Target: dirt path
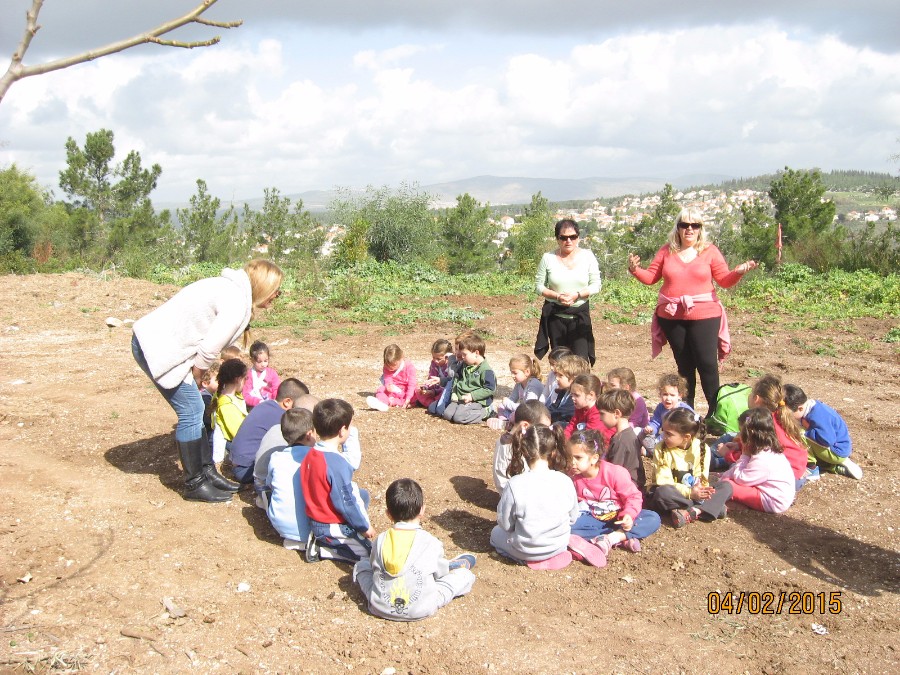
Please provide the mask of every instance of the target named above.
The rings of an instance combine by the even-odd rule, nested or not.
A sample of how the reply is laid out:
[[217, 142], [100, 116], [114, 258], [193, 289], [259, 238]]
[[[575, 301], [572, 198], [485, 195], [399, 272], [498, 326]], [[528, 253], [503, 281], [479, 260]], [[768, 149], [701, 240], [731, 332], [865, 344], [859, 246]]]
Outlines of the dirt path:
[[[108, 329], [105, 317], [139, 318], [176, 290], [139, 281], [68, 275], [0, 278], [0, 476], [4, 494], [0, 525], [0, 672], [22, 661], [102, 672], [392, 672], [441, 672], [899, 672], [897, 617], [900, 609], [900, 451], [900, 358], [895, 347], [880, 340], [896, 322], [861, 320], [850, 330], [829, 329], [797, 341], [786, 327], [760, 338], [745, 329], [748, 317], [732, 316], [735, 349], [722, 381], [750, 381], [757, 371], [778, 372], [842, 411], [851, 428], [864, 478], [860, 482], [829, 475], [803, 489], [790, 513], [779, 517], [740, 511], [724, 522], [676, 531], [666, 526], [646, 541], [641, 554], [614, 553], [604, 571], [576, 564], [560, 572], [537, 573], [502, 562], [487, 549], [497, 499], [489, 473], [496, 433], [486, 428], [458, 428], [428, 417], [420, 410], [382, 414], [366, 410], [363, 397], [375, 387], [383, 344], [396, 340], [425, 368], [432, 339], [454, 331], [452, 325], [398, 335], [364, 324], [354, 331], [266, 329], [257, 334], [273, 345], [272, 364], [283, 374], [300, 376], [318, 396], [341, 396], [355, 405], [363, 444], [363, 465], [356, 480], [374, 494], [373, 525], [384, 529], [383, 490], [397, 476], [415, 477], [426, 489], [427, 528], [444, 541], [449, 553], [470, 549], [478, 554], [476, 589], [429, 620], [413, 625], [392, 624], [367, 615], [345, 565], [307, 563], [281, 547], [279, 539], [246, 493], [226, 506], [184, 502], [171, 434], [175, 417], [130, 358], [128, 328]], [[600, 374], [619, 364], [632, 367], [648, 400], [658, 375], [674, 367], [669, 354], [650, 362], [647, 327], [613, 326], [596, 317]], [[504, 386], [511, 386], [505, 362], [531, 343], [535, 321], [521, 319], [525, 301], [512, 298], [457, 298], [487, 311], [488, 357]], [[789, 614], [790, 601], [776, 615], [757, 614], [751, 595], [740, 614], [708, 613], [708, 595], [726, 591], [793, 593], [816, 605], [813, 614]], [[839, 356], [817, 356], [803, 344], [829, 338]], [[840, 593], [840, 613], [819, 613], [819, 600]], [[161, 602], [169, 597], [186, 615], [173, 618]], [[814, 634], [812, 623], [825, 625], [828, 635]]]

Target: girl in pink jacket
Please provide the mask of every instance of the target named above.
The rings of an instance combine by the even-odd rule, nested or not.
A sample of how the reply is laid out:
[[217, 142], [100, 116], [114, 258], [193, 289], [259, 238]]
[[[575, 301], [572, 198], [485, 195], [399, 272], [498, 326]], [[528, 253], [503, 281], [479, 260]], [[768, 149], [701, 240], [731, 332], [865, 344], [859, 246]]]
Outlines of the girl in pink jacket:
[[385, 348], [383, 358], [384, 365], [381, 385], [377, 390], [374, 396], [369, 396], [366, 400], [370, 408], [381, 411], [386, 411], [393, 407], [398, 408], [409, 408], [413, 397], [416, 391], [416, 372], [414, 364], [410, 361], [405, 359], [402, 349], [396, 344], [391, 344]]
[[772, 414], [766, 407], [756, 407], [747, 411], [740, 433], [743, 455], [721, 477], [721, 481], [729, 481], [734, 486], [731, 500], [739, 502], [753, 509], [770, 513], [782, 513], [788, 510], [796, 496], [794, 473], [777, 438]]

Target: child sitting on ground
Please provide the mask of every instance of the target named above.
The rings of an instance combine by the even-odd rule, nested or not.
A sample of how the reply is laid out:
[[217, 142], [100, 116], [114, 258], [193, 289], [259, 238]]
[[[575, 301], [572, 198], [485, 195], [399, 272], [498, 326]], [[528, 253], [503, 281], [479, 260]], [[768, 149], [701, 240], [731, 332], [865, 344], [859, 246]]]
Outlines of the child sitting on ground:
[[[502, 555], [537, 570], [563, 569], [574, 559], [568, 548], [573, 545], [581, 557], [599, 568], [607, 564], [599, 548], [578, 537], [572, 539], [571, 525], [579, 515], [578, 504], [573, 483], [564, 472], [567, 468], [563, 430], [556, 426], [533, 425], [524, 430], [518, 429], [514, 432], [512, 443], [513, 453], [508, 472], [511, 477], [497, 508], [497, 524], [490, 534], [490, 544]], [[523, 471], [526, 464], [530, 471]]]
[[452, 376], [450, 358], [452, 354], [453, 347], [447, 339], [439, 339], [432, 344], [431, 351], [432, 358], [427, 379], [416, 391], [413, 398], [413, 403], [426, 408], [432, 403], [439, 398], [443, 389]]
[[224, 459], [233, 439], [248, 413], [241, 392], [244, 380], [248, 369], [245, 362], [237, 358], [232, 358], [223, 362], [220, 367], [217, 379], [218, 385], [216, 395], [210, 405], [212, 415], [218, 431], [214, 432], [213, 455], [213, 461], [218, 466]]
[[605, 456], [607, 462], [624, 467], [637, 488], [642, 492], [646, 489], [646, 476], [642, 458], [642, 447], [634, 429], [630, 423], [630, 416], [633, 410], [634, 398], [626, 389], [613, 389], [602, 393], [597, 403], [601, 421], [606, 428], [614, 433], [607, 441], [608, 449]]
[[353, 581], [359, 585], [373, 615], [396, 621], [413, 621], [430, 617], [456, 597], [465, 596], [472, 588], [476, 576], [470, 571], [475, 565], [475, 555], [463, 554], [449, 561], [445, 559], [443, 545], [438, 539], [421, 528], [421, 520], [424, 515], [424, 496], [420, 485], [412, 479], [398, 479], [388, 486], [385, 496], [387, 514], [393, 524], [391, 528], [377, 537], [370, 557], [357, 561], [353, 571]]
[[574, 407], [574, 414], [565, 429], [565, 435], [567, 439], [577, 430], [593, 429], [602, 432], [606, 441], [613, 432], [604, 428], [600, 418], [600, 414], [596, 406], [597, 400], [602, 392], [602, 383], [599, 378], [591, 374], [582, 374], [574, 378], [570, 384], [569, 391]]
[[546, 405], [552, 398], [555, 394], [557, 386], [555, 368], [558, 362], [562, 357], [572, 355], [572, 351], [567, 347], [557, 347], [548, 352], [548, 358], [549, 372], [540, 399], [540, 401]]
[[217, 378], [219, 369], [221, 365], [221, 361], [216, 359], [205, 372], [202, 377], [200, 391], [204, 407], [203, 421], [204, 427], [208, 436], [210, 447], [214, 447], [214, 435], [216, 428], [215, 422], [213, 414], [215, 407], [211, 405], [218, 388], [218, 382]]
[[303, 460], [317, 440], [313, 425], [313, 414], [304, 408], [297, 407], [286, 410], [280, 422], [280, 430], [287, 444], [284, 449], [272, 453], [269, 458], [267, 475], [265, 483], [268, 504], [267, 515], [273, 527], [283, 539], [283, 547], [293, 550], [305, 550], [310, 531], [299, 471]]
[[799, 386], [785, 383], [784, 390], [785, 404], [805, 430], [805, 437], [813, 443], [807, 443], [809, 453], [815, 460], [817, 465], [824, 471], [853, 478], [858, 480], [862, 478], [863, 473], [859, 465], [848, 458], [852, 452], [852, 444], [847, 425], [838, 412], [823, 402], [809, 398]]
[[251, 367], [243, 385], [243, 395], [248, 411], [266, 400], [275, 400], [281, 380], [274, 368], [270, 367], [270, 351], [268, 345], [258, 340], [252, 343], [249, 352]]
[[650, 509], [669, 516], [673, 527], [680, 528], [697, 520], [712, 521], [726, 516], [727, 512], [725, 503], [732, 496], [732, 483], [720, 482], [714, 489], [709, 482], [710, 454], [705, 443], [706, 427], [700, 416], [686, 407], [674, 409], [666, 415], [663, 421], [663, 440], [656, 446], [654, 454], [655, 474], [655, 484], [650, 493], [646, 504]]
[[376, 534], [370, 523], [368, 515], [369, 495], [352, 481], [353, 469], [341, 453], [341, 447], [349, 437], [354, 410], [345, 400], [331, 398], [320, 401], [313, 410], [313, 425], [319, 440], [303, 459], [300, 469], [301, 485], [306, 504], [306, 513], [310, 520], [310, 533], [306, 548], [306, 561], [313, 562], [326, 557], [350, 562], [355, 562], [368, 556], [371, 550], [371, 540]]
[[569, 389], [571, 384], [577, 376], [590, 374], [590, 363], [582, 357], [574, 355], [560, 357], [555, 366], [556, 380], [556, 389], [554, 395], [545, 403], [550, 412], [552, 423], [562, 425], [565, 429], [575, 412], [575, 408]]
[[652, 511], [642, 509], [643, 497], [624, 468], [610, 462], [604, 457], [602, 436], [594, 430], [575, 431], [567, 443], [571, 469], [581, 513], [572, 527], [572, 533], [592, 541], [607, 558], [611, 548], [620, 546], [635, 553], [641, 550], [640, 540], [649, 536], [658, 530], [661, 522], [659, 515]]
[[693, 413], [693, 409], [682, 400], [687, 391], [687, 381], [678, 374], [665, 374], [658, 381], [658, 392], [661, 402], [656, 406], [647, 426], [643, 428], [642, 439], [645, 456], [652, 456], [654, 448], [662, 441], [662, 423], [666, 415], [677, 408], [684, 408]]
[[543, 389], [543, 384], [540, 380], [541, 371], [540, 364], [535, 358], [525, 354], [521, 354], [513, 357], [509, 362], [510, 373], [514, 382], [514, 387], [509, 396], [500, 401], [495, 401], [492, 408], [498, 417], [488, 419], [488, 426], [493, 429], [500, 430], [507, 428], [520, 404], [532, 399], [539, 400]]
[[448, 421], [461, 424], [475, 424], [484, 421], [490, 413], [494, 393], [496, 389], [496, 377], [485, 357], [486, 347], [485, 342], [478, 334], [471, 334], [459, 341], [462, 368], [450, 384], [451, 388], [450, 397], [442, 415]]
[[[511, 430], [501, 435], [495, 446], [493, 476], [498, 493], [502, 493], [509, 481], [508, 471], [512, 455], [512, 438], [516, 430], [523, 431], [532, 425], [539, 424], [547, 426], [551, 424], [549, 413], [545, 405], [536, 400], [528, 400], [517, 408], [515, 421]], [[527, 471], [527, 465], [524, 465], [523, 471]]]
[[639, 431], [645, 428], [649, 423], [650, 418], [645, 399], [637, 392], [636, 380], [634, 373], [630, 368], [624, 367], [612, 369], [607, 375], [607, 386], [612, 389], [623, 389], [630, 393], [634, 400], [634, 409], [630, 416], [628, 421], [635, 429]]
[[742, 455], [721, 477], [719, 485], [728, 481], [732, 486], [732, 500], [743, 504], [753, 509], [770, 513], [782, 513], [788, 510], [794, 500], [796, 493], [794, 477], [790, 464], [784, 456], [782, 447], [777, 438], [772, 414], [765, 407], [756, 407], [744, 412], [740, 433]]
[[405, 359], [402, 349], [397, 344], [391, 344], [384, 349], [382, 382], [376, 391], [375, 396], [368, 396], [366, 401], [370, 408], [384, 412], [392, 408], [409, 408], [413, 397], [416, 391], [416, 371], [413, 362]]

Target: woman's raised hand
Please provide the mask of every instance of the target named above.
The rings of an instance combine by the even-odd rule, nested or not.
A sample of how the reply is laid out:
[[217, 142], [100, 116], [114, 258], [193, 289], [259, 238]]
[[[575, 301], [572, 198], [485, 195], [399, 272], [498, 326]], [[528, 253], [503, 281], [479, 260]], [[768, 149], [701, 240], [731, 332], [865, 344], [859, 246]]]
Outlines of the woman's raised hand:
[[751, 270], [756, 269], [758, 265], [757, 261], [750, 260], [738, 265], [735, 269], [735, 271], [741, 274], [745, 274]]
[[629, 271], [633, 271], [640, 266], [640, 261], [641, 261], [640, 257], [633, 253], [628, 255], [628, 267]]

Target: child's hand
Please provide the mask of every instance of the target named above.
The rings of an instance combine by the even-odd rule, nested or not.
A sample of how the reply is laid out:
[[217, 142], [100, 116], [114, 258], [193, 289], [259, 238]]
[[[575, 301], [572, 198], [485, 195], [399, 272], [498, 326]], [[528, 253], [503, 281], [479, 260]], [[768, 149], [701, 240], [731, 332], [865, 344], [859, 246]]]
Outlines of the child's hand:
[[396, 385], [390, 384], [385, 386], [385, 388], [387, 392], [392, 393], [402, 393], [403, 390], [398, 386]]
[[440, 378], [439, 377], [431, 376], [426, 379], [423, 388], [426, 387], [438, 384], [440, 382]]
[[370, 526], [368, 530], [362, 534], [367, 539], [371, 540], [375, 538], [377, 534], [377, 532]]
[[696, 484], [691, 491], [691, 498], [695, 501], [701, 501], [705, 500], [709, 498], [715, 493], [715, 489], [711, 487], [702, 487]]
[[628, 514], [622, 516], [620, 520], [618, 521], [623, 531], [627, 532], [631, 530], [633, 526], [633, 518]]
[[461, 402], [465, 404], [471, 403], [473, 400], [472, 395], [467, 393], [460, 398]]
[[653, 427], [649, 425], [646, 425], [643, 430], [645, 434], [649, 435], [653, 433]]

